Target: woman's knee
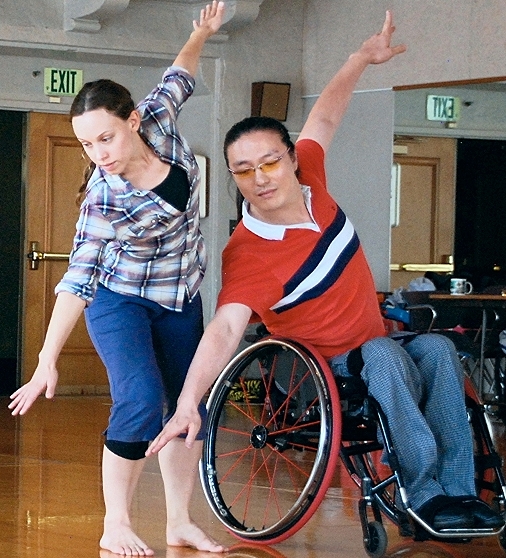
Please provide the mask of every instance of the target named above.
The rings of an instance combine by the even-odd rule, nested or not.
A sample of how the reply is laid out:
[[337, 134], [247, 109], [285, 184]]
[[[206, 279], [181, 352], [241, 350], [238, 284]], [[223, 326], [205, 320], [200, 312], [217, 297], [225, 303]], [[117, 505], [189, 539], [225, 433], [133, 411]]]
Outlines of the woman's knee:
[[149, 441], [135, 442], [126, 442], [115, 440], [106, 439], [105, 444], [106, 448], [114, 454], [128, 460], [139, 460], [145, 458], [146, 451], [149, 445]]
[[156, 398], [147, 398], [144, 396], [138, 399], [124, 399], [120, 402], [114, 402], [112, 407], [107, 430], [107, 434], [108, 439], [127, 441], [138, 441], [151, 440], [155, 438], [161, 429], [163, 417], [163, 398], [160, 393]]

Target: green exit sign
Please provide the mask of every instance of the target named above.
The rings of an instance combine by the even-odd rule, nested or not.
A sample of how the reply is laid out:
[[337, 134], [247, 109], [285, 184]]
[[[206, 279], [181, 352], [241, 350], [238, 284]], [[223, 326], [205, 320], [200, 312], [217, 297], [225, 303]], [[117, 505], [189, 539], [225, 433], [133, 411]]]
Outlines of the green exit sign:
[[434, 95], [427, 95], [426, 115], [427, 119], [432, 121], [453, 122], [459, 121], [460, 113], [460, 100], [458, 97]]
[[75, 96], [82, 86], [83, 80], [83, 70], [51, 68], [44, 68], [44, 90], [46, 95], [53, 96]]

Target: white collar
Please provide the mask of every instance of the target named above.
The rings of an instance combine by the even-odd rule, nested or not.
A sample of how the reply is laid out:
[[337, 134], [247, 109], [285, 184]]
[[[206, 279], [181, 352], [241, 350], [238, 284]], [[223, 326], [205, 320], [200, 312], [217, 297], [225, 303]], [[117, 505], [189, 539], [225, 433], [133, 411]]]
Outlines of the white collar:
[[269, 240], [283, 240], [286, 229], [307, 229], [320, 232], [320, 228], [316, 223], [312, 214], [311, 199], [311, 188], [301, 184], [301, 188], [305, 203], [313, 223], [304, 223], [289, 225], [272, 224], [261, 221], [252, 216], [249, 211], [249, 204], [245, 199], [242, 206], [242, 218], [244, 226], [251, 232], [262, 238]]

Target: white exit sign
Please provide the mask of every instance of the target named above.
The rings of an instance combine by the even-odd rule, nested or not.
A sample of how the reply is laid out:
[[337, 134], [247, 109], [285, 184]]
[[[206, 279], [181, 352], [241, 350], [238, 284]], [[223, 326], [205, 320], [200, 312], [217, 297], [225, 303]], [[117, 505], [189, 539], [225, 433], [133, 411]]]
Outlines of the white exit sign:
[[458, 121], [460, 114], [460, 98], [451, 96], [429, 95], [427, 97], [426, 114], [426, 118], [431, 121], [454, 122]]
[[53, 96], [75, 96], [82, 86], [83, 80], [83, 70], [51, 68], [44, 68], [44, 90], [46, 95]]

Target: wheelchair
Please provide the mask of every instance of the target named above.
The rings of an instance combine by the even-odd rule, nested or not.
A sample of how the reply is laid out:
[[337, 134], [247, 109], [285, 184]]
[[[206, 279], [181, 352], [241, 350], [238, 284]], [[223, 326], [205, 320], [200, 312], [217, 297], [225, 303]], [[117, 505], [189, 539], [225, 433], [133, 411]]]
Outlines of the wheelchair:
[[[380, 407], [367, 391], [360, 377], [334, 377], [326, 361], [310, 346], [297, 340], [268, 336], [257, 340], [237, 354], [222, 372], [208, 398], [208, 433], [205, 439], [200, 468], [201, 481], [207, 501], [220, 522], [238, 539], [252, 543], [274, 544], [285, 540], [304, 526], [317, 509], [331, 484], [339, 458], [360, 491], [359, 512], [365, 550], [369, 556], [380, 557], [385, 554], [388, 542], [383, 516], [397, 526], [401, 535], [420, 540], [467, 542], [476, 537], [497, 536], [501, 547], [506, 550], [506, 539], [502, 529], [435, 530], [421, 519], [410, 507], [392, 443], [387, 421]], [[470, 381], [466, 379], [466, 404], [475, 447], [475, 478], [478, 495], [500, 513], [505, 513], [506, 489], [499, 455], [495, 451], [484, 410]]]

